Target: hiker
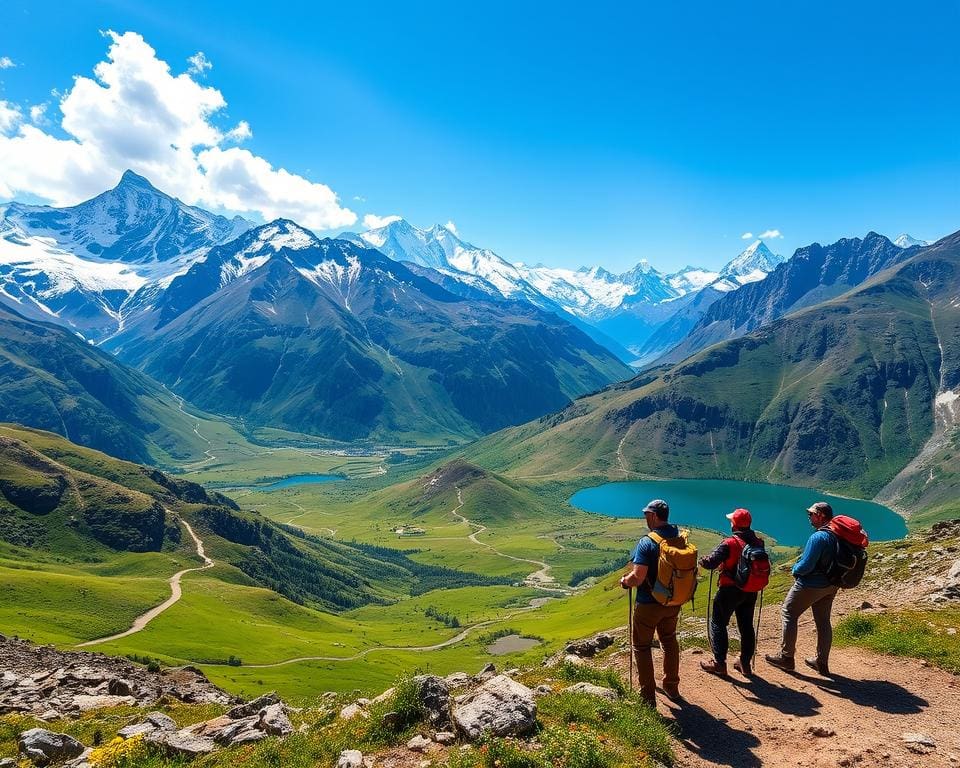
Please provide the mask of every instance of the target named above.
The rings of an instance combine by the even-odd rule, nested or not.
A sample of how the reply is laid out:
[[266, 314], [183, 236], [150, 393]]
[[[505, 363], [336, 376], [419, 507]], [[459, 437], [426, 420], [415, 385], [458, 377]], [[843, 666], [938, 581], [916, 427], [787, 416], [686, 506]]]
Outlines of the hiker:
[[656, 704], [656, 687], [652, 653], [654, 634], [658, 636], [663, 653], [664, 675], [662, 689], [665, 695], [673, 701], [679, 700], [679, 671], [680, 655], [677, 634], [678, 619], [682, 603], [691, 599], [696, 585], [696, 548], [687, 542], [686, 533], [669, 523], [669, 506], [663, 499], [649, 501], [643, 510], [646, 524], [650, 532], [639, 540], [631, 556], [631, 570], [620, 578], [620, 586], [625, 589], [636, 587], [636, 602], [633, 609], [631, 643], [637, 664], [641, 698], [653, 708]]
[[732, 535], [726, 538], [708, 555], [699, 561], [700, 566], [710, 570], [720, 569], [719, 583], [710, 618], [710, 639], [714, 660], [699, 662], [703, 671], [723, 677], [729, 676], [726, 661], [729, 645], [728, 624], [735, 613], [741, 640], [739, 659], [734, 662], [734, 668], [746, 677], [752, 675], [752, 661], [757, 646], [753, 620], [757, 597], [769, 580], [770, 566], [763, 542], [751, 529], [752, 515], [747, 509], [739, 508], [725, 516], [731, 523]]
[[826, 502], [816, 502], [806, 510], [811, 524], [817, 530], [808, 538], [802, 555], [791, 571], [795, 581], [782, 606], [782, 640], [780, 653], [776, 655], [765, 655], [766, 662], [785, 671], [793, 671], [799, 618], [808, 609], [812, 609], [817, 635], [817, 649], [815, 657], [805, 659], [805, 665], [825, 676], [829, 675], [829, 655], [832, 643], [831, 609], [839, 586], [831, 583], [829, 573], [835, 554], [835, 539], [827, 527], [834, 516], [831, 505]]

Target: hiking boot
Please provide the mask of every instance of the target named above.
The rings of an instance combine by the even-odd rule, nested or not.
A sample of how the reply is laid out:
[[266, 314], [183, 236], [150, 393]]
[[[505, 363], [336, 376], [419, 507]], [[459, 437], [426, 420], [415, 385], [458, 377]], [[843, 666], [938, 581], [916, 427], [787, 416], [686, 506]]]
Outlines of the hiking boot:
[[752, 669], [751, 662], [738, 659], [734, 663], [734, 669], [746, 677], [752, 677]]
[[675, 702], [682, 702], [683, 698], [679, 691], [679, 688], [672, 688], [663, 687], [661, 689], [663, 693], [670, 701]]
[[728, 675], [727, 667], [725, 663], [721, 663], [714, 660], [708, 661], [700, 661], [700, 668], [707, 673], [726, 678]]
[[779, 654], [775, 655], [769, 655], [765, 655], [765, 660], [771, 665], [785, 671], [792, 672], [795, 670], [795, 666], [794, 659], [790, 657], [785, 657]]
[[829, 666], [820, 664], [816, 657], [809, 658], [805, 658], [804, 662], [806, 666], [817, 672], [822, 676], [827, 677], [830, 675], [828, 667]]

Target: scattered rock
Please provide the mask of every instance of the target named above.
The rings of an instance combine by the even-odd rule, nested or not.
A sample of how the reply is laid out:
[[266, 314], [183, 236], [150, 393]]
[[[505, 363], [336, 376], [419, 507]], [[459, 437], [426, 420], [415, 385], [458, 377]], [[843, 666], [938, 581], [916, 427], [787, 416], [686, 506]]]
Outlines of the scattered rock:
[[419, 698], [421, 703], [426, 711], [429, 723], [436, 728], [446, 728], [450, 723], [450, 700], [449, 687], [444, 679], [434, 675], [422, 675], [412, 678], [419, 688]]
[[470, 676], [463, 672], [456, 672], [446, 676], [445, 680], [449, 688], [453, 688], [462, 687], [470, 684], [471, 680]]
[[811, 735], [820, 738], [826, 738], [836, 736], [836, 731], [832, 728], [825, 726], [809, 726], [807, 732]]
[[434, 734], [433, 739], [439, 744], [447, 746], [454, 744], [456, 740], [456, 736], [454, 733], [446, 731], [441, 731]]
[[258, 712], [258, 718], [257, 727], [269, 735], [274, 736], [284, 736], [290, 734], [293, 730], [292, 724], [287, 714], [287, 710], [285, 706], [281, 701], [264, 707]]
[[372, 703], [376, 704], [386, 701], [392, 697], [395, 693], [395, 687], [391, 687], [372, 699]]
[[93, 695], [81, 694], [73, 697], [72, 702], [72, 709], [82, 712], [108, 707], [123, 706], [131, 706], [137, 703], [135, 698], [131, 696], [109, 695]]
[[17, 764], [17, 760], [13, 758], [2, 758], [0, 761], [0, 768], [16, 768]]
[[62, 715], [54, 709], [50, 709], [38, 715], [38, 719], [45, 721], [51, 721], [61, 719]]
[[407, 744], [407, 748], [413, 751], [420, 752], [425, 752], [432, 743], [430, 739], [418, 734], [411, 739]]
[[497, 675], [496, 666], [492, 663], [487, 663], [474, 678], [477, 682], [485, 682]]
[[108, 694], [116, 696], [133, 696], [133, 687], [129, 680], [118, 678], [113, 678], [108, 683]]
[[930, 736], [926, 734], [917, 732], [904, 732], [902, 735], [903, 742], [907, 744], [909, 749], [916, 747], [931, 749], [936, 749], [936, 741]]
[[350, 720], [359, 716], [364, 718], [369, 717], [368, 713], [356, 703], [351, 703], [342, 708], [339, 714], [340, 718], [344, 720]]
[[357, 750], [343, 750], [340, 754], [335, 768], [364, 768], [364, 759], [361, 751]]
[[146, 741], [159, 747], [170, 756], [194, 758], [211, 752], [215, 749], [216, 745], [212, 738], [200, 736], [185, 731], [169, 732], [156, 731], [145, 736]]
[[591, 658], [598, 652], [612, 645], [614, 641], [612, 637], [606, 633], [601, 633], [594, 637], [584, 640], [575, 641], [568, 644], [565, 649], [566, 654], [574, 655], [583, 658]]
[[564, 663], [570, 664], [576, 666], [582, 666], [586, 664], [585, 660], [579, 656], [572, 654], [568, 654], [563, 659]]
[[468, 739], [475, 740], [486, 734], [497, 736], [524, 736], [535, 728], [537, 708], [533, 693], [529, 688], [503, 675], [499, 675], [487, 681], [476, 690], [461, 698], [453, 710], [453, 719], [459, 731]]
[[34, 728], [21, 733], [18, 740], [18, 749], [21, 756], [29, 759], [38, 766], [45, 766], [53, 762], [61, 762], [77, 757], [83, 753], [85, 749], [84, 745], [69, 735], [57, 733], [42, 728]]
[[580, 682], [564, 689], [565, 692], [585, 694], [602, 698], [612, 701], [617, 701], [620, 695], [612, 689], [587, 682]]
[[278, 695], [274, 692], [270, 692], [259, 697], [247, 703], [242, 704], [233, 708], [226, 713], [227, 718], [235, 720], [255, 715], [262, 709], [267, 706], [281, 703]]
[[539, 684], [534, 690], [534, 695], [538, 697], [551, 694], [553, 690], [552, 686], [545, 684]]

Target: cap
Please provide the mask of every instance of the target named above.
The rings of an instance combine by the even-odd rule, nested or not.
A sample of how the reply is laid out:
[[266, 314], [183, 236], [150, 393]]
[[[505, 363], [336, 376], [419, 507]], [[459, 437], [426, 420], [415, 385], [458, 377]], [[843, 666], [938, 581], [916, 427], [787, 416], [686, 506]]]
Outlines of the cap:
[[817, 513], [829, 517], [833, 517], [833, 511], [831, 506], [828, 502], [817, 502], [810, 506], [807, 510], [808, 513]]
[[652, 512], [661, 518], [666, 518], [669, 514], [669, 506], [666, 501], [659, 499], [653, 499], [643, 509], [643, 513]]
[[733, 526], [736, 528], [749, 528], [752, 523], [752, 517], [750, 511], [744, 508], [739, 508], [726, 515], [726, 518], [732, 521]]

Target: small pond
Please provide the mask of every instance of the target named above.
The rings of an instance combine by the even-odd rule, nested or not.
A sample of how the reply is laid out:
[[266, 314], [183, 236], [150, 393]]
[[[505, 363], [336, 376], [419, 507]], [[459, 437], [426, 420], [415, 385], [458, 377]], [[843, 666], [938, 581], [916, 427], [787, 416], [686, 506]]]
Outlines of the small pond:
[[511, 634], [499, 638], [486, 648], [489, 654], [496, 655], [500, 655], [527, 650], [540, 644], [539, 640], [532, 638], [528, 638], [515, 634]]
[[303, 474], [301, 475], [292, 475], [270, 483], [233, 486], [237, 488], [248, 488], [263, 491], [271, 491], [291, 487], [310, 484], [330, 483], [344, 480], [344, 476], [336, 475], [314, 474]]
[[635, 517], [641, 519], [638, 530], [642, 527], [642, 508], [652, 499], [661, 498], [667, 501], [671, 509], [670, 521], [680, 525], [723, 531], [729, 530], [729, 523], [723, 516], [737, 507], [745, 507], [751, 511], [755, 529], [775, 538], [780, 545], [802, 546], [812, 531], [805, 511], [814, 501], [825, 500], [831, 504], [836, 514], [845, 514], [859, 519], [873, 541], [901, 539], [907, 534], [907, 528], [904, 519], [888, 508], [874, 502], [838, 497], [812, 489], [741, 481], [684, 479], [629, 482], [613, 482], [579, 491], [570, 498], [571, 505], [586, 511], [616, 517]]

